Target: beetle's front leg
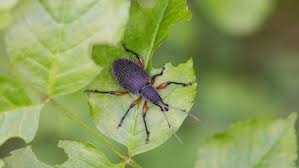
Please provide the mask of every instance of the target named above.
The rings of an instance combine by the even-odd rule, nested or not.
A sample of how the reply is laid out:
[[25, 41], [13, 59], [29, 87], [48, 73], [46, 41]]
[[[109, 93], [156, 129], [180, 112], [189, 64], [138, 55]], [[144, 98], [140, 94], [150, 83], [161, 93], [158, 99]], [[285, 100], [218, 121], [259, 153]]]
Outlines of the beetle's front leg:
[[162, 76], [165, 70], [165, 67], [163, 66], [161, 71], [159, 73], [152, 76], [150, 82], [152, 84], [154, 84], [157, 77]]
[[138, 60], [138, 63], [141, 68], [144, 69], [144, 61], [139, 54], [138, 54], [130, 49], [128, 49], [124, 41], [122, 44], [123, 49], [127, 52], [131, 53], [131, 54], [135, 55]]
[[178, 82], [168, 81], [169, 82], [165, 82], [161, 84], [157, 87], [155, 88], [158, 89], [163, 89], [170, 85], [175, 84], [176, 85], [180, 85], [184, 87], [190, 86], [194, 83], [193, 82], [185, 83]]

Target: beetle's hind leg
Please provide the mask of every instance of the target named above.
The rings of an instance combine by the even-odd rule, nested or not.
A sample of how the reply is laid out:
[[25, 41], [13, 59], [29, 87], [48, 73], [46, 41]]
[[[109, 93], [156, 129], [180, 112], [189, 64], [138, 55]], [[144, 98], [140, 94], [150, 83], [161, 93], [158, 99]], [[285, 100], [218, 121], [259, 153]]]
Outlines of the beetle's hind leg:
[[153, 84], [155, 83], [156, 78], [163, 75], [165, 68], [164, 66], [163, 66], [161, 71], [157, 74], [154, 74], [151, 78], [150, 83]]
[[134, 55], [135, 55], [138, 60], [139, 65], [143, 70], [144, 66], [144, 61], [139, 54], [138, 54], [130, 49], [128, 49], [125, 42], [122, 42], [122, 46], [125, 51]]
[[142, 98], [142, 96], [140, 96], [132, 102], [129, 107], [125, 113], [122, 117], [118, 125], [118, 128], [121, 127], [124, 120], [129, 112], [133, 107], [141, 102]]
[[165, 82], [156, 87], [156, 89], [163, 89], [170, 85], [175, 84], [176, 85], [180, 85], [184, 87], [191, 86], [192, 86], [193, 82], [185, 83], [178, 82], [168, 81], [169, 82]]
[[86, 93], [90, 93], [103, 94], [108, 94], [118, 96], [122, 96], [127, 94], [130, 92], [124, 91], [106, 91], [92, 90], [87, 90], [83, 91]]
[[143, 107], [142, 112], [142, 116], [145, 128], [146, 134], [146, 140], [145, 140], [147, 144], [149, 141], [149, 139], [150, 133], [147, 126], [146, 118], [146, 114], [148, 110], [147, 101], [145, 101]]

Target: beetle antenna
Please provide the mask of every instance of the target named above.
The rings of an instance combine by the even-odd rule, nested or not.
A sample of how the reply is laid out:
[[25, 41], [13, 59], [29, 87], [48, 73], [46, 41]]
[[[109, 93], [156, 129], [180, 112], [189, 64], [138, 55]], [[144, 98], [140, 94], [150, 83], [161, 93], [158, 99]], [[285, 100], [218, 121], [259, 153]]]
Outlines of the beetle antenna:
[[181, 139], [176, 133], [172, 126], [171, 126], [169, 121], [166, 115], [165, 111], [162, 111], [163, 114], [167, 122], [168, 126], [171, 131], [175, 136], [178, 141], [182, 144], [183, 144], [183, 141]]
[[[186, 113], [188, 111], [175, 107], [171, 106], [167, 106], [171, 109], [172, 109], [182, 112]], [[199, 122], [200, 122], [199, 118], [193, 114], [192, 113], [188, 113], [188, 116]]]
[[185, 112], [186, 112], [186, 110], [175, 107], [171, 106], [167, 106], [170, 108], [178, 111]]
[[188, 117], [189, 116], [195, 120], [199, 122], [201, 122], [201, 121], [198, 117], [191, 113], [188, 113]]
[[174, 129], [171, 129], [172, 133], [174, 134], [176, 138], [179, 142], [179, 143], [184, 144], [182, 140], [177, 134]]
[[167, 122], [169, 128], [171, 128], [170, 122], [169, 121], [165, 113], [165, 111], [162, 111], [165, 118]]

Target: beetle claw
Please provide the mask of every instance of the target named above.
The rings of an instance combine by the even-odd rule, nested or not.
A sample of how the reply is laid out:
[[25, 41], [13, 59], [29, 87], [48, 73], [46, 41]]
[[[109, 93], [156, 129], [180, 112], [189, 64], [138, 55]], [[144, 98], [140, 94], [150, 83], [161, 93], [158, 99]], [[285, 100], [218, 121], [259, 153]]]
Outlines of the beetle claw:
[[122, 41], [122, 45], [125, 49], [126, 48], [126, 44], [125, 41]]
[[117, 127], [118, 128], [122, 127], [122, 123], [119, 123]]
[[145, 143], [148, 144], [149, 142], [149, 138], [150, 132], [147, 132], [146, 139], [145, 138]]
[[190, 83], [186, 83], [184, 86], [184, 87], [191, 86], [196, 82], [188, 82]]

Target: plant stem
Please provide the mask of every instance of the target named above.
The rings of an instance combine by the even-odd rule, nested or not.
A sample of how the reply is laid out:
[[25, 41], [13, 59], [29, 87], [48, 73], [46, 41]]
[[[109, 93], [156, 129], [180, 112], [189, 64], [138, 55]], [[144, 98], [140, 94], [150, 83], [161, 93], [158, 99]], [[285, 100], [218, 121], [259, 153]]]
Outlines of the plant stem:
[[80, 117], [73, 113], [68, 111], [62, 106], [54, 100], [52, 99], [50, 103], [58, 110], [62, 112], [63, 112], [63, 114], [71, 120], [75, 122], [81, 126], [84, 129], [92, 136], [109, 147], [117, 156], [127, 164], [135, 168], [140, 168], [142, 167], [131, 158], [123, 154], [118, 150], [107, 140], [97, 131], [96, 131], [85, 124], [80, 118]]

